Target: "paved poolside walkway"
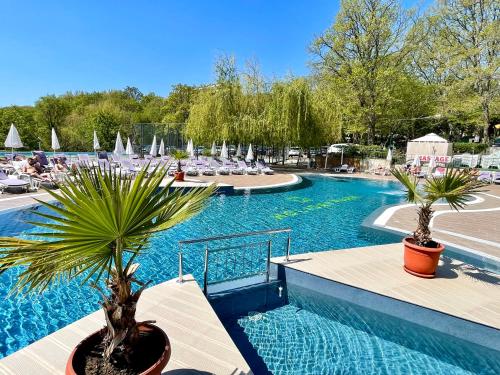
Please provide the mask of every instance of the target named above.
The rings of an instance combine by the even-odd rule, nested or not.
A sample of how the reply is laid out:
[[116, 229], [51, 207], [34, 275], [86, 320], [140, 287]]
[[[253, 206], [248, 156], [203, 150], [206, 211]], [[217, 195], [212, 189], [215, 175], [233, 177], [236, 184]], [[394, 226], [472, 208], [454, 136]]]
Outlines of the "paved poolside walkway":
[[[156, 320], [156, 324], [168, 334], [173, 349], [170, 361], [162, 374], [167, 375], [207, 374], [230, 375], [243, 375], [252, 374], [249, 367], [198, 286], [191, 276], [187, 276], [184, 283], [179, 284], [174, 280], [157, 285], [146, 290], [139, 301], [137, 312], [138, 320]], [[98, 311], [0, 360], [0, 375], [51, 375], [64, 374], [66, 362], [73, 348], [85, 337], [104, 326], [104, 317], [102, 312]]]
[[[430, 225], [435, 239], [444, 243], [473, 252], [486, 257], [495, 258], [500, 262], [500, 185], [488, 185], [483, 192], [474, 194], [475, 199], [462, 210], [458, 211], [453, 210], [446, 204], [435, 206], [436, 213]], [[412, 232], [416, 229], [417, 215], [417, 209], [415, 205], [407, 204], [392, 207], [384, 211], [374, 222], [375, 226], [386, 228], [406, 233]]]
[[282, 258], [274, 258], [272, 262], [300, 271], [413, 304], [498, 329], [500, 329], [500, 276], [443, 256], [435, 279], [424, 279], [413, 276], [405, 272], [402, 267], [403, 261], [403, 248], [401, 243], [385, 245], [293, 255], [288, 263]]
[[221, 175], [213, 176], [206, 176], [186, 177], [187, 180], [192, 181], [215, 182], [234, 186], [236, 188], [253, 188], [274, 187], [281, 186], [293, 183], [297, 181], [297, 178], [295, 174], [285, 173], [276, 173], [273, 175], [231, 175], [225, 176]]

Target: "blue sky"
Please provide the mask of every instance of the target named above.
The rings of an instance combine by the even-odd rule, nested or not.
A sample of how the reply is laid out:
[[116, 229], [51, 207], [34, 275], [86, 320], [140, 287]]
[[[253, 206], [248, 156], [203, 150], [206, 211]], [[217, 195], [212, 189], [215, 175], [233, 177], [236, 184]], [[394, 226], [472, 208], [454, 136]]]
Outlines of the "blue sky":
[[151, 0], [147, 1], [115, 0], [45, 1], [0, 0], [0, 106], [13, 104], [22, 105], [32, 104], [40, 96], [78, 90], [91, 91], [123, 88], [128, 85], [137, 87], [145, 93], [152, 91], [161, 95], [167, 95], [172, 85], [178, 83], [197, 84], [210, 82], [213, 78], [213, 64], [217, 56], [223, 53], [234, 54], [241, 66], [248, 59], [257, 58], [266, 77], [283, 76], [289, 73], [299, 75], [308, 73], [307, 64], [310, 58], [307, 48], [311, 41], [331, 24], [338, 10], [339, 1], [317, 0], [229, 0], [183, 1]]

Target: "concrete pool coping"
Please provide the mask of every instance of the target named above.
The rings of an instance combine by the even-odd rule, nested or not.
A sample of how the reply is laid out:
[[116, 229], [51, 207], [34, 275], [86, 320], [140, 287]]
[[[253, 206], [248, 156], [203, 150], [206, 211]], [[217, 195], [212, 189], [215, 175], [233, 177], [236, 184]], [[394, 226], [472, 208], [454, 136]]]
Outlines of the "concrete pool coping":
[[[170, 361], [162, 374], [191, 374], [250, 375], [251, 370], [191, 275], [186, 275], [182, 284], [173, 280], [162, 283], [145, 290], [138, 304], [137, 315], [138, 320], [156, 320], [156, 324], [166, 332], [172, 345], [172, 353]], [[85, 337], [104, 326], [104, 317], [102, 311], [97, 311], [39, 340], [0, 360], [0, 373], [6, 375], [28, 374], [45, 375], [64, 374], [66, 362], [73, 348]]]
[[[310, 288], [327, 294], [338, 290], [332, 295], [341, 298], [343, 291], [338, 289], [338, 285], [349, 287], [352, 291], [347, 293], [345, 299], [358, 304], [396, 316], [403, 319], [426, 325], [426, 321], [436, 319], [440, 324], [429, 323], [431, 327], [457, 337], [499, 350], [500, 349], [500, 276], [442, 256], [436, 279], [424, 279], [413, 276], [405, 272], [402, 267], [403, 249], [401, 243], [383, 245], [291, 255], [289, 263], [282, 257], [272, 259], [273, 264], [335, 283], [331, 289], [326, 285], [316, 283]], [[413, 314], [401, 309], [401, 303], [422, 308], [421, 313]], [[373, 294], [387, 299], [383, 303], [380, 299], [373, 299]], [[299, 285], [311, 282], [302, 277]], [[440, 313], [442, 317], [454, 319], [438, 319]], [[365, 304], [372, 298], [373, 304]], [[392, 305], [389, 300], [398, 302]], [[401, 314], [396, 315], [399, 307]], [[429, 315], [429, 311], [437, 313]]]

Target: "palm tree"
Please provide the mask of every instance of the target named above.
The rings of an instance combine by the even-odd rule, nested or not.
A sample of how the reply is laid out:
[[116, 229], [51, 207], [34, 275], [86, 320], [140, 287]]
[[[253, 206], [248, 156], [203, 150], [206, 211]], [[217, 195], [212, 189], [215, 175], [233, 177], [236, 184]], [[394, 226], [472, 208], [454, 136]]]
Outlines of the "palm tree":
[[418, 221], [417, 228], [413, 234], [413, 237], [416, 245], [424, 247], [432, 247], [433, 243], [429, 226], [431, 220], [434, 212], [431, 206], [439, 200], [444, 199], [450, 206], [457, 211], [465, 206], [472, 193], [480, 191], [479, 188], [485, 186], [468, 170], [451, 169], [447, 170], [444, 176], [436, 177], [428, 177], [420, 189], [419, 184], [420, 180], [417, 177], [406, 174], [404, 170], [400, 169], [393, 169], [391, 172], [404, 186], [407, 190], [407, 200], [411, 203], [415, 203], [419, 205], [418, 212]]
[[[80, 276], [83, 283], [88, 282], [99, 291], [102, 297], [101, 303], [106, 319], [106, 334], [104, 340], [104, 357], [109, 361], [113, 353], [113, 358], [122, 358], [128, 363], [139, 333], [135, 316], [137, 300], [149, 283], [138, 280], [134, 275], [139, 265], [135, 261], [138, 255], [144, 252], [152, 234], [166, 230], [198, 213], [215, 189], [211, 188], [194, 190], [184, 194], [180, 191], [170, 192], [171, 183], [160, 186], [167, 172], [166, 168], [157, 168], [149, 176], [144, 168], [135, 179], [122, 176], [116, 172], [97, 169], [83, 169], [77, 171], [73, 180], [68, 180], [60, 186], [60, 192], [46, 191], [55, 199], [54, 203], [38, 202], [49, 209], [52, 213], [33, 212], [43, 220], [30, 222], [43, 230], [37, 234], [43, 240], [29, 240], [18, 238], [0, 238], [0, 273], [15, 267], [24, 267], [13, 289], [21, 293], [41, 292], [51, 285]], [[102, 287], [102, 280], [109, 291], [107, 295]], [[133, 289], [133, 284], [137, 284], [138, 288]]]

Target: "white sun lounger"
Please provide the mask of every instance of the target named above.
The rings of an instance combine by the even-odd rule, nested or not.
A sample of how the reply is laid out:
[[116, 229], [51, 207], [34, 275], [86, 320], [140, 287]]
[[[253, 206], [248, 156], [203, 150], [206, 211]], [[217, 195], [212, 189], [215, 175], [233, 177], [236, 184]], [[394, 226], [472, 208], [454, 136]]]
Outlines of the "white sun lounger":
[[267, 166], [260, 162], [256, 162], [256, 166], [260, 173], [263, 173], [267, 175], [272, 175], [274, 174], [274, 170], [273, 170]]
[[0, 171], [0, 194], [4, 192], [5, 189], [10, 188], [21, 188], [26, 190], [27, 193], [29, 186], [30, 188], [30, 182], [22, 179], [14, 178], [8, 176], [2, 171]]

